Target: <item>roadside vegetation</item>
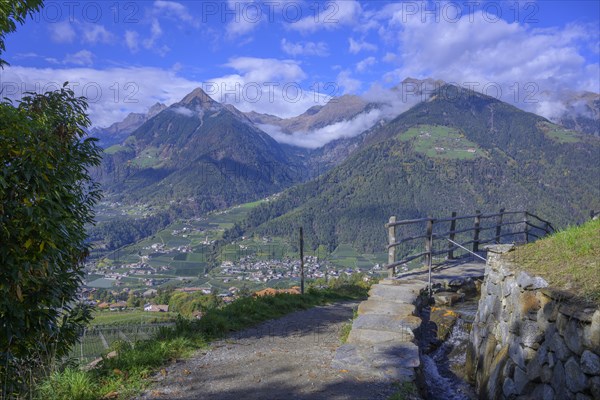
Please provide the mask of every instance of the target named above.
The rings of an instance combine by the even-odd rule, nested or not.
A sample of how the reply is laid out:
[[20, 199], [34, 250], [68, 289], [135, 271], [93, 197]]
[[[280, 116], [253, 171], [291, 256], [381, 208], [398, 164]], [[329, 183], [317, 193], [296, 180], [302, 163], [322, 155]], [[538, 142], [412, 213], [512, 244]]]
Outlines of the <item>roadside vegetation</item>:
[[560, 289], [565, 289], [578, 294], [583, 300], [590, 301], [600, 304], [600, 256], [600, 219], [595, 219], [580, 226], [567, 228], [548, 237], [522, 247], [511, 253], [511, 259], [529, 272], [540, 276], [547, 280], [550, 285]]
[[414, 382], [404, 382], [400, 383], [393, 384], [398, 391], [391, 396], [390, 396], [388, 400], [414, 400], [421, 399], [418, 389]]
[[150, 383], [148, 378], [171, 360], [188, 357], [195, 351], [205, 347], [213, 340], [223, 337], [229, 333], [246, 328], [267, 320], [277, 318], [292, 312], [334, 302], [366, 298], [371, 282], [365, 281], [363, 275], [354, 276], [330, 281], [327, 285], [310, 285], [305, 295], [279, 294], [274, 296], [252, 297], [243, 297], [228, 305], [209, 309], [200, 320], [179, 318], [174, 327], [162, 328], [153, 338], [136, 342], [132, 345], [122, 341], [114, 343], [110, 349], [112, 357], [105, 356], [96, 368], [88, 369], [67, 363], [66, 367], [59, 369], [38, 386], [37, 398], [48, 400], [69, 399], [80, 400], [107, 398], [126, 399], [138, 393]]

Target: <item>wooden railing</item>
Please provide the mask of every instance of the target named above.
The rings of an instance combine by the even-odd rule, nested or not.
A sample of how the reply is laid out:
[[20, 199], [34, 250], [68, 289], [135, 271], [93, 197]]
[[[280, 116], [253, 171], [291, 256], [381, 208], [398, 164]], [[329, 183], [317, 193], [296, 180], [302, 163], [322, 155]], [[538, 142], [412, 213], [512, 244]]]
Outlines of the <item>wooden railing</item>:
[[[389, 222], [385, 225], [388, 230], [388, 273], [391, 278], [395, 275], [396, 267], [404, 265], [412, 261], [422, 258], [425, 265], [432, 266], [436, 256], [443, 256], [440, 265], [456, 258], [459, 252], [466, 252], [483, 259], [478, 253], [482, 250], [482, 244], [509, 242], [529, 242], [542, 237], [555, 231], [551, 223], [527, 211], [506, 211], [502, 208], [498, 213], [484, 214], [479, 211], [472, 215], [458, 216], [454, 211], [449, 218], [423, 218], [397, 221], [395, 216], [390, 217]], [[403, 228], [405, 232], [398, 238], [399, 231]], [[398, 250], [404, 250], [403, 254]]]

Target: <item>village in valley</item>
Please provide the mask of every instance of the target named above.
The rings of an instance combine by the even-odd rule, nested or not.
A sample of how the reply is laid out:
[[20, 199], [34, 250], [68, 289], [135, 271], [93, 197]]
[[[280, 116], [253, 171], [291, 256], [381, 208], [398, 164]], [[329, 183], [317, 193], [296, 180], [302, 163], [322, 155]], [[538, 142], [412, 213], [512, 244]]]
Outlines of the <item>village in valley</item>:
[[[104, 251], [86, 263], [85, 285], [81, 290], [80, 299], [98, 310], [115, 313], [134, 310], [155, 313], [171, 312], [165, 294], [180, 293], [215, 296], [224, 304], [231, 302], [240, 296], [259, 295], [281, 291], [295, 292], [301, 278], [301, 264], [297, 249], [281, 238], [266, 236], [244, 236], [229, 243], [223, 243], [224, 232], [245, 216], [248, 211], [261, 202], [255, 202], [212, 213], [205, 217], [176, 222], [154, 235], [138, 242], [112, 251]], [[382, 275], [386, 254], [365, 255], [359, 254], [348, 246], [341, 246], [329, 254], [321, 248], [316, 250], [305, 249], [304, 262], [304, 277], [306, 282], [322, 282], [359, 273], [368, 277]], [[216, 255], [214, 249], [220, 240], [220, 245]], [[103, 243], [95, 243], [96, 248], [102, 248]]]

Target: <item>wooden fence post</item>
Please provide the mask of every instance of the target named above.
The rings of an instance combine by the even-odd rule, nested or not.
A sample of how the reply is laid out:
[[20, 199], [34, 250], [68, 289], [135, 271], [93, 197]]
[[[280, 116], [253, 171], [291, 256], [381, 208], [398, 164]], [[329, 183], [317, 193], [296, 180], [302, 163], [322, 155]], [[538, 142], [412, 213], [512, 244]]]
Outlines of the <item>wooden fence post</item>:
[[479, 210], [476, 210], [476, 215], [474, 225], [474, 233], [472, 251], [475, 253], [479, 251], [479, 237], [480, 233], [481, 213]]
[[529, 243], [529, 232], [528, 217], [528, 213], [526, 210], [524, 213], [523, 223], [524, 223], [525, 242], [528, 243]]
[[304, 261], [303, 257], [304, 255], [304, 251], [303, 246], [304, 248], [303, 233], [303, 229], [304, 228], [300, 227], [299, 235], [300, 243], [300, 263], [301, 283], [301, 291], [300, 289], [302, 296], [304, 293]]
[[427, 254], [426, 257], [427, 265], [431, 265], [432, 261], [432, 250], [433, 252], [432, 246], [433, 242], [432, 238], [433, 224], [433, 220], [431, 216], [428, 216], [427, 227], [427, 229], [425, 241], [425, 249]]
[[[395, 216], [391, 216], [389, 220], [388, 231], [388, 243], [390, 246], [388, 249], [388, 265], [395, 263], [396, 253], [396, 249], [393, 245], [396, 241], [396, 228], [393, 224], [397, 221]], [[390, 267], [392, 268], [388, 268], [388, 278], [392, 278], [395, 274], [395, 267]]]
[[[456, 230], [456, 219], [457, 213], [452, 211], [451, 218], [449, 239], [454, 242], [455, 240], [455, 235], [454, 231]], [[454, 259], [453, 251], [453, 247], [455, 246], [452, 242], [448, 242], [448, 252], [447, 259], [450, 260]]]
[[501, 235], [501, 229], [503, 218], [503, 214], [505, 210], [504, 208], [500, 208], [499, 215], [496, 220], [496, 222], [495, 243], [498, 244], [500, 243]]
[[427, 254], [428, 278], [428, 282], [429, 298], [432, 294], [432, 263], [433, 241], [433, 218], [428, 215], [427, 228], [426, 248]]

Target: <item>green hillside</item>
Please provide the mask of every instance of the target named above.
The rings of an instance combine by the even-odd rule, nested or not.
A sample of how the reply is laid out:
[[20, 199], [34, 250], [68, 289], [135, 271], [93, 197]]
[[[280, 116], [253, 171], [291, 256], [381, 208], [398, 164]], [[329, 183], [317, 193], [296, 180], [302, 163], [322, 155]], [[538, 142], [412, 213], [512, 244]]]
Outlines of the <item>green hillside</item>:
[[331, 250], [341, 243], [351, 244], [362, 251], [381, 250], [386, 242], [384, 224], [392, 214], [402, 218], [422, 217], [427, 215], [446, 216], [452, 211], [471, 214], [474, 210], [495, 211], [502, 207], [507, 209], [528, 210], [550, 220], [558, 226], [583, 220], [591, 208], [600, 209], [600, 141], [596, 138], [563, 130], [537, 115], [525, 112], [492, 98], [446, 85], [429, 101], [420, 104], [370, 134], [363, 146], [340, 165], [315, 180], [289, 189], [275, 201], [257, 208], [237, 230], [292, 237], [298, 226], [303, 226], [310, 246], [325, 245]]

